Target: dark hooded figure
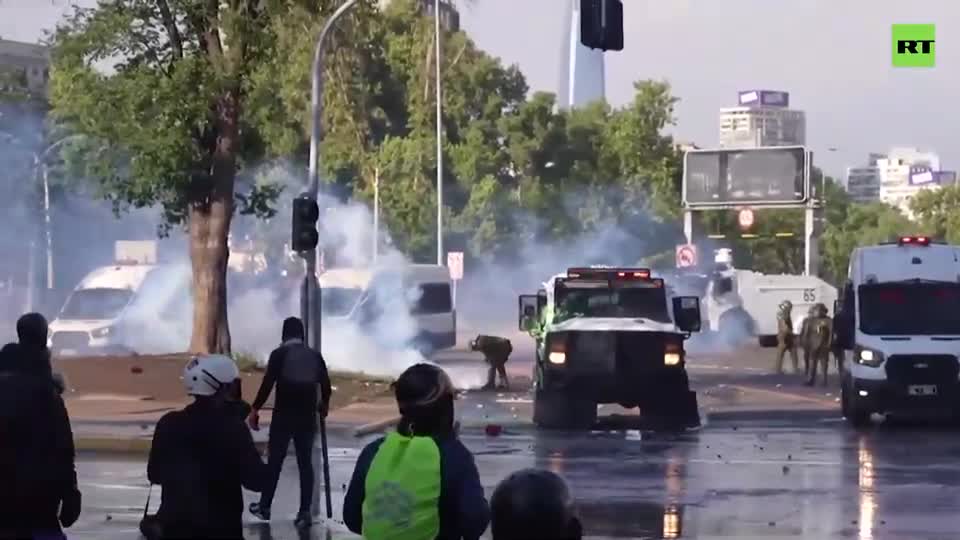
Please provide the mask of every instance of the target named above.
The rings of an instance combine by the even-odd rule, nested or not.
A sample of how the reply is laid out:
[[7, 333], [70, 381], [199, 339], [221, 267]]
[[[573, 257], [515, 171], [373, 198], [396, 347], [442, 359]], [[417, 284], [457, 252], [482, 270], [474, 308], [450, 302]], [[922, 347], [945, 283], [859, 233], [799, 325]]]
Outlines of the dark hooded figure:
[[492, 536], [494, 540], [580, 540], [582, 536], [582, 526], [576, 511], [573, 499], [565, 482], [553, 472], [539, 469], [525, 469], [513, 473], [501, 482], [496, 488], [491, 499], [492, 527]]
[[260, 411], [276, 385], [276, 395], [270, 427], [268, 446], [270, 476], [259, 501], [250, 505], [250, 513], [263, 520], [270, 520], [272, 502], [290, 442], [293, 441], [300, 480], [300, 504], [295, 523], [300, 528], [309, 526], [313, 521], [310, 512], [315, 481], [312, 462], [314, 443], [317, 430], [317, 415], [326, 418], [332, 393], [332, 387], [325, 361], [320, 353], [304, 344], [304, 326], [299, 318], [291, 317], [284, 320], [282, 328], [282, 344], [271, 353], [263, 380], [252, 406], [248, 424], [258, 430]]
[[46, 347], [47, 324], [42, 315], [32, 313], [21, 317], [17, 324], [20, 343], [6, 345], [0, 353], [0, 442], [0, 514], [0, 538], [31, 538], [39, 536], [62, 537], [62, 527], [70, 527], [80, 517], [81, 495], [77, 486], [73, 438], [67, 411], [59, 389], [53, 386], [49, 353]]

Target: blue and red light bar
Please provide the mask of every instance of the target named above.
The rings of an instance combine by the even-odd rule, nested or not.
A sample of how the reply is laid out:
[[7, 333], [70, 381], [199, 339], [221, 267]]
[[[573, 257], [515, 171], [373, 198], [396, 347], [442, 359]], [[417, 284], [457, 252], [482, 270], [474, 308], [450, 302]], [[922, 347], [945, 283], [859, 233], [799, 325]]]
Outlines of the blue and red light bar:
[[651, 279], [651, 270], [644, 268], [569, 268], [567, 272], [567, 277], [574, 279], [613, 280], [647, 280]]

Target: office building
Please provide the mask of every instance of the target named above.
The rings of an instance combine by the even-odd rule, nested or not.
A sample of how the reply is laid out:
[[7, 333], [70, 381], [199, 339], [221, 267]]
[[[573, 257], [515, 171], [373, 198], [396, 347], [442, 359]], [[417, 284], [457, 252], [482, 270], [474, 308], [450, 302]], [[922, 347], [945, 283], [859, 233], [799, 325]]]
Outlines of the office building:
[[24, 90], [36, 95], [45, 95], [49, 78], [49, 62], [48, 49], [44, 46], [40, 45], [0, 39], [0, 84], [11, 87], [15, 90]]
[[748, 90], [739, 92], [738, 106], [720, 109], [719, 140], [721, 148], [740, 148], [749, 147], [805, 145], [805, 115], [803, 111], [789, 109], [789, 93], [780, 91], [760, 90]]
[[[455, 32], [460, 30], [460, 14], [453, 0], [440, 0], [440, 10], [441, 14], [440, 23], [444, 29]], [[435, 0], [416, 0], [426, 16], [433, 16], [435, 5]], [[385, 9], [395, 0], [379, 0], [379, 5], [381, 10]]]
[[561, 55], [560, 78], [557, 95], [557, 102], [560, 108], [566, 109], [583, 106], [593, 102], [605, 99], [605, 64], [603, 51], [591, 49], [581, 44], [579, 0], [564, 0], [565, 12]]
[[880, 169], [874, 164], [873, 166], [859, 167], [847, 167], [844, 182], [844, 186], [851, 200], [858, 203], [868, 203], [880, 201], [880, 190], [881, 180]]
[[927, 189], [940, 189], [941, 181], [950, 182], [951, 173], [941, 171], [940, 157], [935, 153], [907, 147], [892, 148], [886, 157], [877, 160], [877, 167], [880, 177], [879, 200], [898, 208], [908, 217], [913, 218], [909, 205], [910, 201], [917, 192]]

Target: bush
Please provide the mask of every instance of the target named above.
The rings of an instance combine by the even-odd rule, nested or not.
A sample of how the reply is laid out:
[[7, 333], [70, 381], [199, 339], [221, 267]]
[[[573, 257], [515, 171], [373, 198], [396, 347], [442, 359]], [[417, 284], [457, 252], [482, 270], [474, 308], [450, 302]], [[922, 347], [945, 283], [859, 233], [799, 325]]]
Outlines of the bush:
[[247, 352], [236, 352], [231, 355], [240, 372], [246, 372], [261, 371], [257, 358], [254, 354]]

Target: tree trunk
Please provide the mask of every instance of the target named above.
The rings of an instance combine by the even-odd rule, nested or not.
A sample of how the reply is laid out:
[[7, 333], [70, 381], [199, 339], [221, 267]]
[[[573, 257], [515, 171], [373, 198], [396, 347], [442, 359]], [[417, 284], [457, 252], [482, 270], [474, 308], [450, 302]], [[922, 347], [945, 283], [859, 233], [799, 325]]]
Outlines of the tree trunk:
[[190, 203], [189, 216], [190, 250], [193, 279], [194, 316], [190, 352], [196, 354], [219, 353], [231, 353], [231, 339], [228, 322], [226, 278], [229, 253], [227, 241], [233, 213], [234, 182], [238, 133], [239, 103], [238, 94], [231, 91], [222, 96], [217, 105], [217, 139], [213, 154], [210, 187], [201, 193]]

